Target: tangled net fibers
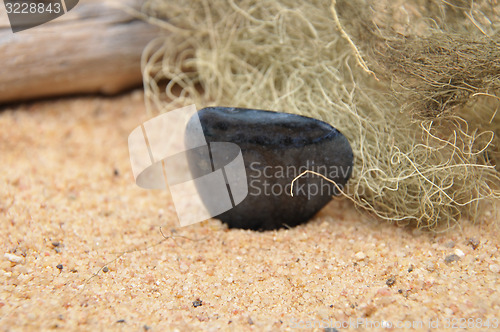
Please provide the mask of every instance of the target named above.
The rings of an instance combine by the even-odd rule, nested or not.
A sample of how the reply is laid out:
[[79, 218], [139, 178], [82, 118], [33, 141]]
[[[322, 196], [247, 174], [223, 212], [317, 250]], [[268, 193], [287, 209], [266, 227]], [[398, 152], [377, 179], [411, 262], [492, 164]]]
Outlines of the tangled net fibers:
[[194, 102], [199, 108], [214, 105], [275, 110], [318, 118], [338, 128], [351, 142], [355, 158], [353, 176], [343, 194], [358, 206], [384, 219], [434, 230], [455, 226], [462, 217], [477, 219], [480, 214], [480, 203], [499, 200], [500, 176], [495, 166], [499, 161], [499, 144], [500, 122], [498, 117], [500, 80], [500, 7], [497, 2], [422, 0], [407, 1], [341, 0], [187, 0], [181, 1], [147, 0], [141, 11], [148, 21], [160, 27], [165, 33], [149, 44], [143, 55], [144, 84], [149, 112], [163, 112]]

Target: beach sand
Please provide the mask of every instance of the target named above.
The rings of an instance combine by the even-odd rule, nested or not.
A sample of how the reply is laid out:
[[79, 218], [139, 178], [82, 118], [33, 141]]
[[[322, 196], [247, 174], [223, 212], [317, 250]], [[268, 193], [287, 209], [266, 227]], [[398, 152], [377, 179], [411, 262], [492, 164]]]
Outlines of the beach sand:
[[363, 330], [393, 326], [396, 332], [412, 326], [420, 330], [445, 330], [448, 324], [475, 330], [500, 330], [500, 271], [499, 230], [488, 207], [477, 222], [462, 221], [460, 226], [443, 233], [421, 231], [411, 227], [400, 227], [356, 210], [347, 199], [337, 198], [308, 223], [292, 229], [264, 232], [229, 230], [216, 219], [185, 227], [178, 226], [172, 201], [167, 191], [145, 190], [135, 185], [130, 167], [127, 143], [128, 134], [147, 119], [142, 92], [138, 90], [115, 98], [79, 97], [42, 101], [6, 107], [0, 113], [0, 226], [0, 331], [52, 329], [75, 330], [182, 330], [286, 330], [314, 328], [322, 332], [324, 328], [357, 327]]

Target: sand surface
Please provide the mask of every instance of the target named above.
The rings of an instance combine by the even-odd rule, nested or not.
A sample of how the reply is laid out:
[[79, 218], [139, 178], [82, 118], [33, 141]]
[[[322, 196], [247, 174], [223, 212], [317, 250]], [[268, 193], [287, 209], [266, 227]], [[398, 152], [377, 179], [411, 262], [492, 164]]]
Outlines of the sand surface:
[[413, 326], [420, 330], [444, 330], [447, 324], [478, 330], [500, 330], [500, 270], [499, 231], [489, 211], [475, 224], [464, 221], [460, 228], [438, 234], [399, 227], [359, 212], [345, 199], [336, 199], [307, 224], [291, 229], [267, 232], [229, 230], [216, 219], [186, 227], [178, 226], [169, 192], [141, 189], [135, 185], [130, 169], [127, 140], [130, 131], [147, 119], [141, 91], [110, 99], [78, 98], [39, 102], [4, 108], [0, 115], [0, 226], [0, 331], [52, 329], [73, 330], [179, 330], [290, 330], [294, 328], [357, 327], [364, 331], [379, 326], [399, 328]]

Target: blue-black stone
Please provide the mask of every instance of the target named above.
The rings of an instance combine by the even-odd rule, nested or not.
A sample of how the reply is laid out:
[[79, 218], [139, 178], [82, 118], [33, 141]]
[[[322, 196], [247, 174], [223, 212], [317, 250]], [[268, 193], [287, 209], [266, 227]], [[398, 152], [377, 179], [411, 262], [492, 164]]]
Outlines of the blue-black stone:
[[[307, 117], [291, 114], [261, 110], [223, 107], [207, 107], [197, 113], [207, 142], [229, 142], [237, 144], [241, 150], [247, 175], [248, 195], [240, 204], [216, 217], [232, 228], [238, 228], [258, 230], [270, 230], [298, 225], [307, 221], [329, 202], [339, 192], [334, 185], [316, 175], [307, 174], [298, 179], [294, 184], [294, 196], [290, 196], [290, 186], [293, 179], [305, 170], [315, 171], [334, 181], [340, 188], [344, 187], [352, 173], [353, 155], [349, 142], [337, 129], [322, 121]], [[187, 143], [191, 137], [186, 136]]]

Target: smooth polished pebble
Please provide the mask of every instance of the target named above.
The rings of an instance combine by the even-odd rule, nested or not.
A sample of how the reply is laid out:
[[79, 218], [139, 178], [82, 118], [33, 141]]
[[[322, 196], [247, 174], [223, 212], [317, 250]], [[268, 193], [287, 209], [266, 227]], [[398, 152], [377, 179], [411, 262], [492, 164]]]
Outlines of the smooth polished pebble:
[[[197, 112], [207, 142], [230, 142], [238, 145], [242, 153], [247, 178], [248, 194], [244, 200], [233, 208], [215, 217], [234, 228], [258, 230], [270, 230], [298, 225], [307, 221], [329, 202], [339, 192], [334, 185], [316, 175], [306, 174], [296, 181], [293, 188], [294, 196], [290, 196], [290, 187], [293, 179], [306, 170], [315, 171], [334, 181], [340, 188], [344, 187], [352, 173], [353, 155], [349, 142], [344, 135], [330, 125], [317, 119], [291, 114], [261, 110], [223, 107], [208, 107]], [[189, 144], [190, 136], [186, 135], [186, 143]]]

